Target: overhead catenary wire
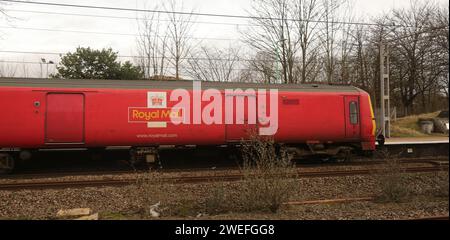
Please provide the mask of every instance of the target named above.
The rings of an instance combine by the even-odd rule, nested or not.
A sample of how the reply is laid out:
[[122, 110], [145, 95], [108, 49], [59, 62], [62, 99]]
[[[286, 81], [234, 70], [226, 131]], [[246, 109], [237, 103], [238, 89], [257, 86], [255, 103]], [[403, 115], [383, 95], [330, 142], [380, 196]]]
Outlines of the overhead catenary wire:
[[55, 65], [55, 64], [44, 62], [46, 63], [42, 62], [38, 62], [26, 61], [18, 61], [4, 60], [0, 60], [0, 63], [6, 63], [21, 64], [42, 64]]
[[[196, 60], [205, 61], [221, 61], [252, 62], [266, 62], [264, 61], [271, 62], [278, 62], [279, 60], [260, 59], [260, 60], [251, 59], [239, 58], [240, 57], [232, 58], [234, 57], [226, 58], [220, 58], [210, 57], [212, 58], [204, 57], [181, 57], [178, 59], [185, 60], [189, 60], [198, 61]], [[0, 50], [0, 53], [22, 54], [41, 55], [57, 55], [62, 56], [67, 55], [67, 53], [57, 52], [31, 51], [27, 51], [5, 50]], [[117, 55], [118, 58], [129, 58], [142, 59], [146, 59], [149, 57], [137, 55]], [[163, 58], [167, 58], [167, 56], [164, 57], [160, 56], [152, 56], [151, 58], [159, 59]]]
[[[16, 29], [37, 31], [60, 32], [70, 33], [89, 34], [105, 35], [128, 36], [149, 36], [153, 37], [155, 35], [145, 35], [134, 33], [110, 32], [88, 31], [75, 30], [55, 29], [43, 28], [27, 27], [0, 26], [0, 28], [9, 29]], [[171, 13], [182, 14], [202, 14], [204, 13], [194, 13], [176, 12], [156, 10], [135, 9], [123, 8], [106, 7], [96, 6], [78, 5], [70, 4], [48, 3], [42, 2], [34, 2], [6, 0], [0, 0], [1, 1], [9, 2], [26, 3], [39, 4], [46, 5], [50, 4], [51, 5], [71, 7], [101, 8], [106, 9], [119, 10], [130, 11], [159, 12]], [[211, 37], [202, 37], [186, 36], [187, 39], [207, 40], [220, 41], [244, 41], [244, 39], [231, 38]], [[392, 27], [392, 25], [386, 25], [371, 23], [345, 22], [349, 24], [366, 24], [377, 26], [387, 26]], [[87, 16], [112, 17], [116, 16], [91, 15], [83, 14], [74, 14], [72, 15]], [[230, 15], [234, 17], [259, 18], [258, 17]], [[221, 14], [204, 14], [207, 15], [222, 16]], [[71, 14], [69, 13], [59, 13], [62, 14]], [[51, 13], [49, 12], [40, 12], [43, 13]], [[270, 19], [278, 19], [276, 18], [267, 18]], [[314, 20], [310, 20], [310, 22], [314, 22]], [[39, 12], [37, 11], [29, 11], [32, 12]], [[167, 37], [165, 36], [157, 36], [160, 37]], [[233, 23], [232, 25], [238, 25]], [[396, 25], [398, 27], [402, 25]]]
[[[119, 19], [130, 20], [135, 20], [150, 21], [153, 20], [148, 18], [142, 17], [135, 17], [119, 16], [105, 15], [89, 14], [71, 13], [63, 12], [37, 11], [33, 10], [11, 9], [3, 9], [7, 12], [19, 12], [39, 14], [59, 15], [64, 16], [90, 17], [97, 18]], [[184, 22], [194, 24], [222, 25], [228, 25], [234, 27], [238, 27], [242, 26], [249, 27], [260, 27], [262, 24], [248, 23], [244, 23], [222, 22], [213, 22], [199, 21], [185, 20]], [[173, 22], [169, 19], [160, 19], [158, 18], [157, 22]], [[365, 28], [360, 31], [371, 31], [373, 30]], [[326, 29], [323, 27], [316, 27], [319, 29]], [[174, 22], [180, 22], [182, 21], [176, 20]]]
[[[444, 25], [440, 26], [434, 27], [427, 29], [426, 29], [422, 31], [416, 32], [395, 38], [386, 40], [385, 43], [391, 43], [395, 41], [401, 40], [407, 38], [426, 33], [433, 31], [440, 30], [447, 28], [448, 30], [449, 26], [447, 25]], [[430, 35], [433, 37], [435, 37], [435, 35]]]
[[[150, 19], [143, 17], [136, 17], [118, 16], [106, 15], [88, 14], [72, 13], [62, 12], [38, 11], [32, 10], [10, 9], [3, 9], [7, 12], [19, 12], [39, 14], [59, 15], [68, 16], [88, 17], [101, 18], [117, 19], [134, 20], [150, 20]], [[190, 21], [182, 21], [184, 22], [196, 24], [222, 25], [229, 25], [234, 27], [237, 26], [259, 26], [256, 24], [243, 23], [221, 22], [216, 22], [196, 21], [192, 21], [188, 20]], [[172, 22], [172, 20], [168, 19], [158, 19], [158, 21], [165, 22]]]
[[[188, 60], [189, 64], [189, 60], [194, 61], [209, 61], [211, 65], [212, 64], [216, 64], [212, 62], [216, 62], [219, 61], [242, 62], [251, 62], [256, 64], [263, 63], [270, 63], [274, 64], [276, 63], [280, 63], [280, 60], [276, 59], [253, 59], [255, 60], [249, 59], [236, 59], [214, 58], [202, 58], [187, 57], [179, 59]], [[52, 63], [34, 62], [22, 60], [23, 61], [17, 60], [0, 60], [0, 63], [5, 63], [28, 64], [51, 64], [58, 65], [59, 63], [55, 61]], [[308, 64], [322, 64], [326, 61], [324, 60], [317, 60], [313, 61], [309, 61]], [[120, 56], [120, 55], [117, 57], [122, 58], [145, 58], [147, 57], [139, 56]], [[253, 69], [245, 68], [241, 68], [238, 70], [251, 70]], [[167, 66], [163, 68], [171, 68], [175, 69], [175, 67]], [[299, 61], [293, 61], [293, 63], [302, 63]], [[12, 52], [10, 51], [0, 51], [1, 52]], [[337, 65], [340, 62], [336, 62]], [[193, 69], [195, 69], [191, 67], [187, 67]], [[158, 58], [163, 58], [161, 57], [155, 57]], [[181, 68], [186, 68], [185, 66]], [[46, 53], [42, 53], [40, 54], [44, 54]], [[205, 68], [208, 69], [210, 68]]]
[[[133, 33], [111, 32], [86, 31], [76, 30], [51, 29], [47, 28], [23, 27], [4, 26], [0, 26], [0, 28], [7, 29], [15, 29], [24, 30], [41, 31], [56, 32], [73, 33], [86, 34], [109, 35], [123, 36], [136, 37], [141, 36], [148, 37], [148, 36], [152, 37], [156, 36], [162, 38], [170, 36], [166, 35], [152, 35]], [[232, 38], [207, 37], [202, 37], [186, 36], [187, 39], [203, 40], [222, 41], [244, 41], [244, 39]], [[403, 36], [399, 39], [410, 37], [411, 35], [427, 33], [428, 32], [441, 29], [448, 28], [448, 26], [439, 26], [419, 32], [416, 32], [409, 35]], [[396, 41], [398, 39], [389, 39], [388, 42]]]
[[[142, 36], [142, 34], [126, 33], [102, 32], [88, 31], [84, 31], [65, 29], [32, 28], [20, 27], [4, 27], [0, 26], [0, 28], [6, 28], [41, 31], [62, 32], [74, 33], [107, 35], [128, 36]], [[184, 60], [224, 61], [235, 61], [239, 62], [243, 61], [266, 62], [264, 61], [276, 63], [282, 61], [275, 58], [275, 60], [265, 59], [257, 60], [259, 59], [237, 59], [215, 58], [191, 57], [185, 57]], [[126, 19], [132, 19], [136, 20], [145, 18], [137, 18], [118, 16], [95, 15], [87, 14], [51, 12], [27, 11], [32, 12], [46, 14], [54, 14], [71, 16], [96, 17]], [[416, 35], [447, 28], [448, 30], [448, 26], [441, 26], [439, 27], [429, 28], [419, 32], [413, 32], [410, 34], [404, 35], [397, 38], [385, 38], [387, 40], [382, 43], [389, 43]], [[8, 50], [0, 50], [0, 53], [40, 54], [65, 55], [64, 53], [36, 52], [32, 52]], [[240, 39], [221, 38], [207, 37], [199, 37], [189, 36], [186, 38], [197, 39], [204, 39], [224, 41], [243, 41]], [[411, 28], [410, 26], [373, 24], [368, 23], [361, 26], [386, 26], [388, 31], [393, 31], [399, 27]], [[191, 23], [217, 24], [230, 25], [235, 25], [239, 26], [243, 25], [250, 26], [257, 26], [259, 25], [235, 23], [203, 22], [193, 22]], [[4, 61], [0, 60], [0, 63], [36, 64], [49, 64], [47, 63], [24, 61]], [[147, 58], [143, 56], [118, 55], [119, 58]], [[235, 71], [241, 71], [245, 70], [250, 71], [261, 72], [254, 69], [235, 68], [230, 70]], [[434, 36], [432, 32], [421, 38], [425, 39]], [[187, 71], [194, 68], [180, 67], [181, 71]], [[181, 14], [181, 12], [162, 11], [166, 13], [170, 13]], [[26, 1], [6, 1], [9, 2], [20, 2], [24, 3]], [[254, 19], [259, 19], [256, 17], [246, 16], [249, 18]], [[209, 68], [205, 67], [205, 72], [209, 69], [217, 69], [215, 68]], [[143, 12], [151, 12], [154, 10], [145, 10]], [[164, 67], [168, 69], [176, 69], [173, 67]], [[158, 21], [171, 21], [163, 19], [165, 20], [158, 19]], [[355, 23], [347, 22], [346, 24], [359, 24]], [[371, 42], [369, 41], [372, 47], [375, 41]], [[237, 64], [237, 66], [245, 66], [245, 65]], [[262, 19], [273, 19], [271, 18], [259, 18]], [[327, 22], [330, 23], [339, 23], [337, 22]], [[68, 6], [72, 4], [64, 4]], [[323, 23], [327, 23], [326, 21], [322, 21]], [[145, 36], [153, 36], [151, 35], [144, 35]], [[86, 7], [83, 4], [82, 7]], [[277, 20], [275, 17], [273, 20]]]
[[[261, 60], [241, 59], [235, 59], [229, 58], [231, 59], [223, 58], [213, 58], [193, 57], [183, 57], [179, 59], [181, 60], [196, 61], [219, 61], [240, 62], [258, 62], [256, 61], [265, 62], [278, 62], [278, 60]], [[23, 53], [28, 54], [49, 55], [57, 55], [61, 56], [66, 54], [47, 53], [43, 52], [39, 52], [33, 53], [29, 52], [1, 51], [0, 52], [9, 53]], [[119, 55], [116, 57], [121, 58], [126, 58], [141, 59], [145, 59], [148, 57], [142, 56], [127, 56]], [[156, 55], [155, 59], [162, 59], [164, 57], [157, 56]]]
[[283, 19], [274, 17], [262, 17], [241, 15], [221, 14], [208, 13], [188, 12], [177, 11], [157, 10], [146, 9], [130, 8], [115, 7], [99, 6], [88, 5], [70, 4], [59, 3], [43, 2], [34, 2], [18, 0], [0, 0], [4, 2], [10, 2], [24, 4], [44, 5], [49, 6], [66, 7], [77, 8], [98, 9], [120, 11], [143, 12], [158, 13], [173, 14], [184, 15], [199, 16], [212, 17], [225, 18], [248, 19], [270, 20], [277, 21], [305, 21], [315, 23], [341, 24], [346, 25], [357, 25], [374, 26], [397, 27], [414, 27], [412, 26], [401, 25], [391, 24], [371, 23], [365, 22], [355, 22], [337, 21], [315, 20], [303, 20], [288, 18]]
[[[237, 57], [224, 58], [210, 57], [180, 57], [179, 60], [198, 61], [204, 61], [215, 62], [219, 61], [240, 62], [265, 63], [279, 63], [280, 61], [278, 58], [274, 59], [249, 59]], [[57, 55], [61, 57], [68, 54], [67, 53], [49, 52], [40, 51], [36, 52], [28, 51], [3, 50], [2, 50], [0, 50], [0, 53], [22, 54], [39, 55]], [[145, 56], [133, 55], [117, 55], [118, 58], [144, 59], [149, 59]], [[161, 59], [163, 58], [170, 59], [166, 56], [162, 57], [163, 56], [152, 56], [151, 59]], [[323, 61], [309, 61], [309, 63], [313, 63], [317, 64], [323, 63]], [[295, 60], [294, 63], [301, 63], [299, 60]], [[16, 61], [18, 63], [22, 63], [24, 62]]]
[[[106, 15], [84, 14], [73, 13], [61, 12], [37, 11], [29, 10], [5, 9], [5, 12], [11, 11], [14, 12], [20, 12], [40, 14], [46, 14], [66, 16], [89, 17], [101, 18], [120, 19], [130, 20], [149, 21], [153, 21], [153, 19], [142, 17], [136, 17], [116, 16]], [[215, 22], [195, 21], [187, 20], [185, 21], [175, 20], [173, 21], [178, 22], [182, 22], [194, 24], [226, 25], [238, 28], [241, 27], [261, 27], [261, 24], [249, 23], [242, 23], [220, 22]], [[171, 23], [173, 20], [167, 19], [160, 19], [158, 18], [157, 22], [167, 22]], [[373, 30], [371, 29], [365, 28], [360, 30], [362, 31], [369, 32]], [[326, 27], [315, 27], [319, 30], [323, 30], [327, 28]]]
[[[275, 60], [271, 59], [248, 59], [236, 57], [227, 58], [201, 57], [181, 57], [180, 60], [203, 61], [215, 61], [250, 62], [267, 62], [276, 63], [281, 61], [276, 59]], [[58, 52], [28, 51], [4, 50], [0, 50], [0, 53], [24, 54], [43, 55], [58, 55], [61, 57], [68, 54], [66, 53]], [[448, 26], [440, 26], [418, 32], [399, 37], [400, 38], [391, 39], [383, 42], [384, 44], [388, 44], [393, 42], [399, 40], [419, 34], [423, 34], [432, 31], [448, 28]], [[0, 62], [6, 63], [29, 64], [43, 64], [39, 62], [16, 61], [4, 60], [0, 60]], [[134, 55], [117, 55], [118, 59], [119, 58], [146, 59], [146, 56]], [[159, 59], [164, 58], [161, 56], [155, 56], [151, 58]], [[253, 69], [237, 69], [240, 70], [249, 70], [253, 71]], [[437, 37], [433, 34], [428, 37]], [[298, 63], [301, 61], [294, 61], [294, 63]], [[367, 46], [372, 44], [363, 44]], [[315, 63], [323, 63], [319, 61], [320, 62], [312, 62]], [[170, 66], [166, 68], [171, 68]]]
[[[396, 38], [392, 39], [387, 39], [384, 43], [389, 43], [416, 35], [418, 35], [438, 30], [449, 28], [449, 26], [443, 25], [444, 26], [439, 26], [426, 29], [422, 31], [416, 32]], [[65, 55], [68, 53], [58, 52], [32, 51], [28, 51], [6, 50], [0, 50], [0, 53], [27, 54], [34, 54], [32, 55], [40, 54], [45, 55], [43, 54], [50, 55]], [[263, 61], [265, 60], [246, 59], [240, 58], [236, 59], [232, 58], [213, 58], [191, 57], [183, 57], [180, 59], [187, 60], [219, 60], [242, 61]], [[125, 58], [146, 58], [148, 57], [137, 55], [118, 55], [118, 57]], [[233, 39], [211, 38], [218, 40], [240, 40], [238, 39]], [[14, 28], [12, 27], [8, 27], [0, 26], [0, 28]], [[120, 33], [103, 33], [106, 34], [122, 34]], [[52, 31], [67, 31], [65, 30], [58, 30], [56, 29]], [[78, 33], [77, 31], [66, 30], [71, 32]], [[372, 44], [362, 44], [365, 46], [368, 46]], [[200, 39], [211, 39], [209, 38], [197, 38]], [[431, 37], [435, 37], [437, 35], [430, 35]], [[163, 58], [157, 56], [153, 58]], [[377, 43], [379, 42], [370, 41], [373, 43]], [[93, 32], [84, 32], [87, 33], [95, 33]], [[352, 45], [358, 45], [356, 44], [349, 44]], [[267, 61], [272, 61], [271, 59]], [[131, 34], [134, 35], [136, 34]]]
[[[87, 31], [75, 30], [52, 29], [46, 28], [23, 27], [4, 26], [0, 26], [0, 28], [7, 29], [12, 29], [27, 30], [38, 31], [59, 32], [71, 33], [86, 34], [110, 35], [121, 36], [129, 36], [133, 37], [142, 36], [148, 36], [152, 37], [156, 35], [151, 35], [132, 33], [110, 32]], [[205, 37], [200, 37], [188, 36], [185, 38], [190, 39], [203, 40], [224, 41], [242, 41], [241, 39], [233, 38], [227, 38]], [[170, 37], [168, 36], [157, 35], [155, 36], [163, 38], [166, 37]]]
[[[7, 12], [19, 12], [39, 14], [43, 14], [58, 15], [65, 16], [88, 17], [100, 18], [119, 19], [131, 20], [142, 21], [153, 21], [153, 19], [142, 17], [137, 17], [115, 16], [107, 15], [85, 14], [74, 13], [60, 12], [38, 11], [31, 10], [9, 9], [3, 9]], [[247, 23], [243, 23], [221, 22], [217, 22], [195, 21], [187, 20], [183, 21], [179, 20], [174, 20], [175, 22], [182, 22], [194, 24], [220, 25], [225, 25], [238, 28], [241, 27], [261, 27], [263, 24]], [[157, 22], [167, 22], [171, 23], [173, 20], [167, 19], [160, 19], [158, 18]], [[370, 32], [373, 30], [372, 29], [364, 28], [359, 31]], [[317, 27], [314, 29], [321, 30], [325, 30], [327, 27]]]
[[[131, 36], [142, 36], [138, 34], [126, 33], [101, 32], [96, 32], [73, 30], [52, 29], [42, 28], [15, 27], [7, 26], [0, 26], [0, 28], [25, 29], [24, 30], [46, 31], [59, 32], [79, 33], [92, 34], [118, 35]], [[213, 58], [188, 57], [182, 59], [193, 60], [218, 61], [254, 61], [265, 62], [263, 61], [272, 62], [279, 62], [276, 60], [271, 60], [265, 59], [261, 60], [249, 59], [235, 59]], [[396, 39], [391, 39], [384, 42], [388, 43], [414, 35], [418, 34], [422, 34], [427, 32], [441, 29], [449, 27], [447, 26], [441, 26], [439, 27], [431, 28], [420, 32], [416, 32]], [[65, 55], [63, 53], [38, 52], [32, 52], [10, 51], [0, 51], [6, 53], [43, 54]], [[203, 37], [194, 37], [190, 36], [187, 38], [198, 39], [220, 40], [233, 41], [242, 41], [242, 39], [221, 38]], [[117, 57], [126, 58], [146, 58], [141, 56], [124, 56], [120, 55]], [[114, 17], [112, 16], [100, 16], [103, 17]], [[23, 1], [12, 1], [15, 2], [25, 2]], [[154, 11], [152, 10], [144, 10], [147, 11]], [[0, 0], [1, 1], [7, 1], [5, 0]], [[94, 16], [93, 14], [89, 16]], [[151, 34], [147, 36], [152, 36]]]
[[[41, 62], [27, 61], [16, 61], [4, 60], [0, 60], [0, 63], [22, 64], [43, 65], [59, 65], [56, 63]], [[224, 69], [226, 70], [239, 71], [248, 71], [261, 72], [256, 69], [244, 68], [229, 68], [225, 67]], [[184, 66], [179, 68], [182, 70], [187, 70], [185, 69], [195, 70], [199, 69], [199, 68], [188, 66]], [[222, 69], [222, 67], [201, 67], [201, 69], [211, 70], [215, 70]], [[166, 69], [176, 69], [175, 67], [167, 66], [163, 68]]]

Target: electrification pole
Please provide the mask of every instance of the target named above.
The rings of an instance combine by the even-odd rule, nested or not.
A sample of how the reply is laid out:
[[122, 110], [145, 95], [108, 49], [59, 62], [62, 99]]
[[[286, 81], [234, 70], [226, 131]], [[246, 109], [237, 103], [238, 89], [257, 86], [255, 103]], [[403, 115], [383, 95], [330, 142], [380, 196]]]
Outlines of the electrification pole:
[[389, 73], [389, 67], [390, 61], [388, 44], [382, 41], [380, 44], [380, 120], [381, 134], [386, 138], [390, 138], [390, 106]]

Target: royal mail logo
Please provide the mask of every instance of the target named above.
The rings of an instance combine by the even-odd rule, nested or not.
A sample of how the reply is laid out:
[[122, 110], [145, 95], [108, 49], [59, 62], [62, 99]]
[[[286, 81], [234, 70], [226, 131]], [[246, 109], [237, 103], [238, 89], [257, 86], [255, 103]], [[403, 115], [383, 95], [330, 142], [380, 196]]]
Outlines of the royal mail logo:
[[[148, 128], [167, 128], [168, 121], [175, 126], [180, 124], [187, 125], [196, 125], [203, 124], [208, 125], [215, 124], [238, 125], [258, 125], [259, 135], [270, 136], [275, 135], [278, 129], [278, 108], [279, 100], [278, 89], [254, 89], [250, 88], [243, 90], [239, 88], [235, 89], [226, 89], [222, 90], [210, 88], [205, 90], [201, 89], [201, 81], [192, 81], [192, 92], [187, 89], [177, 89], [169, 91], [147, 92], [147, 107], [143, 106], [137, 107], [129, 107], [129, 122], [146, 123]], [[293, 101], [285, 104], [294, 104], [297, 102]], [[171, 106], [167, 107], [169, 98]]]
[[147, 123], [147, 128], [163, 128], [167, 127], [167, 122], [169, 122], [173, 119], [182, 119], [183, 115], [182, 109], [178, 108], [179, 109], [167, 108], [167, 92], [147, 92], [147, 107], [128, 107], [128, 121], [131, 123]]
[[157, 97], [154, 97], [150, 100], [152, 101], [152, 105], [155, 106], [161, 106], [163, 105], [163, 101], [165, 101], [161, 98]]
[[165, 92], [147, 92], [147, 107], [150, 108], [167, 108], [167, 93]]
[[182, 118], [183, 114], [181, 109], [171, 109], [167, 108], [161, 109], [138, 108], [137, 108], [133, 107], [129, 109], [129, 122], [168, 122], [175, 118]]

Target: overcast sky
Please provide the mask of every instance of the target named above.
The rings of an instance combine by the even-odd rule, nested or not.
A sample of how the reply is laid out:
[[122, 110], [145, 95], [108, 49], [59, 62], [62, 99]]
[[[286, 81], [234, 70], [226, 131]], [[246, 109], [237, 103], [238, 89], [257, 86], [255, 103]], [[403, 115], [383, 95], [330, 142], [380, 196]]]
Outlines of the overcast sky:
[[[121, 55], [136, 55], [135, 35], [137, 32], [136, 13], [107, 10], [62, 7], [15, 3], [9, 3], [0, 6], [8, 10], [8, 14], [15, 18], [8, 21], [0, 17], [0, 60], [38, 62], [42, 57], [56, 62], [60, 59], [58, 55], [14, 54], [1, 51], [58, 52], [67, 52], [72, 51], [78, 46], [98, 48], [112, 48]], [[239, 19], [208, 17], [196, 17], [195, 31], [191, 34], [197, 38], [207, 38], [202, 40], [203, 44], [223, 47], [236, 44], [235, 39], [239, 38], [239, 31], [243, 30], [243, 26], [233, 25], [239, 23], [243, 24], [247, 23], [247, 19]], [[194, 9], [195, 12], [220, 14], [243, 15], [248, 15], [253, 0], [182, 0], [185, 10]], [[375, 17], [393, 8], [407, 7], [411, 0], [353, 0], [352, 4], [354, 13], [370, 23], [370, 17]], [[131, 8], [152, 8], [164, 1], [148, 0], [99, 0], [95, 1], [89, 0], [36, 0], [36, 2], [46, 2]], [[53, 14], [47, 12], [60, 13], [85, 14], [127, 17], [132, 19], [120, 18], [106, 18]], [[108, 34], [96, 34], [80, 33], [79, 31], [109, 33], [119, 33], [122, 35]], [[441, 4], [449, 5], [447, 0], [435, 0]], [[206, 24], [202, 22], [229, 23], [233, 24]], [[50, 30], [78, 31], [79, 32], [56, 32]], [[37, 74], [35, 65], [33, 74]], [[29, 28], [36, 28], [42, 30], [33, 30]]]

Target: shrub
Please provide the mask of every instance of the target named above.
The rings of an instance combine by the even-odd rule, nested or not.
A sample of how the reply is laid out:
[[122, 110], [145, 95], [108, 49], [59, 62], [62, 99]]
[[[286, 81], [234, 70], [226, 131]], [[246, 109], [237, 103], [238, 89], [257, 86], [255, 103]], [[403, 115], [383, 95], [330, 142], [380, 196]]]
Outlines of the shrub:
[[244, 211], [269, 211], [274, 213], [278, 211], [283, 202], [287, 201], [293, 190], [297, 187], [295, 179], [296, 171], [294, 165], [291, 163], [287, 153], [282, 147], [277, 146], [272, 138], [268, 137], [263, 137], [251, 132], [249, 140], [241, 141], [243, 162], [242, 170], [244, 178], [240, 188], [239, 204]]
[[205, 204], [206, 212], [210, 213], [211, 214], [218, 214], [227, 212], [234, 209], [232, 209], [230, 204], [233, 204], [230, 198], [228, 198], [226, 194], [227, 190], [226, 186], [222, 183], [221, 185], [217, 187], [213, 187], [211, 195], [209, 195], [206, 199]]
[[449, 176], [448, 172], [442, 171], [441, 171], [436, 174], [436, 181], [435, 196], [440, 197], [448, 197], [449, 195]]
[[399, 202], [406, 201], [410, 196], [410, 191], [408, 183], [405, 178], [404, 173], [399, 164], [398, 160], [391, 159], [393, 160], [388, 160], [388, 163], [377, 174], [377, 180], [380, 192], [380, 194], [375, 198], [380, 202]]

